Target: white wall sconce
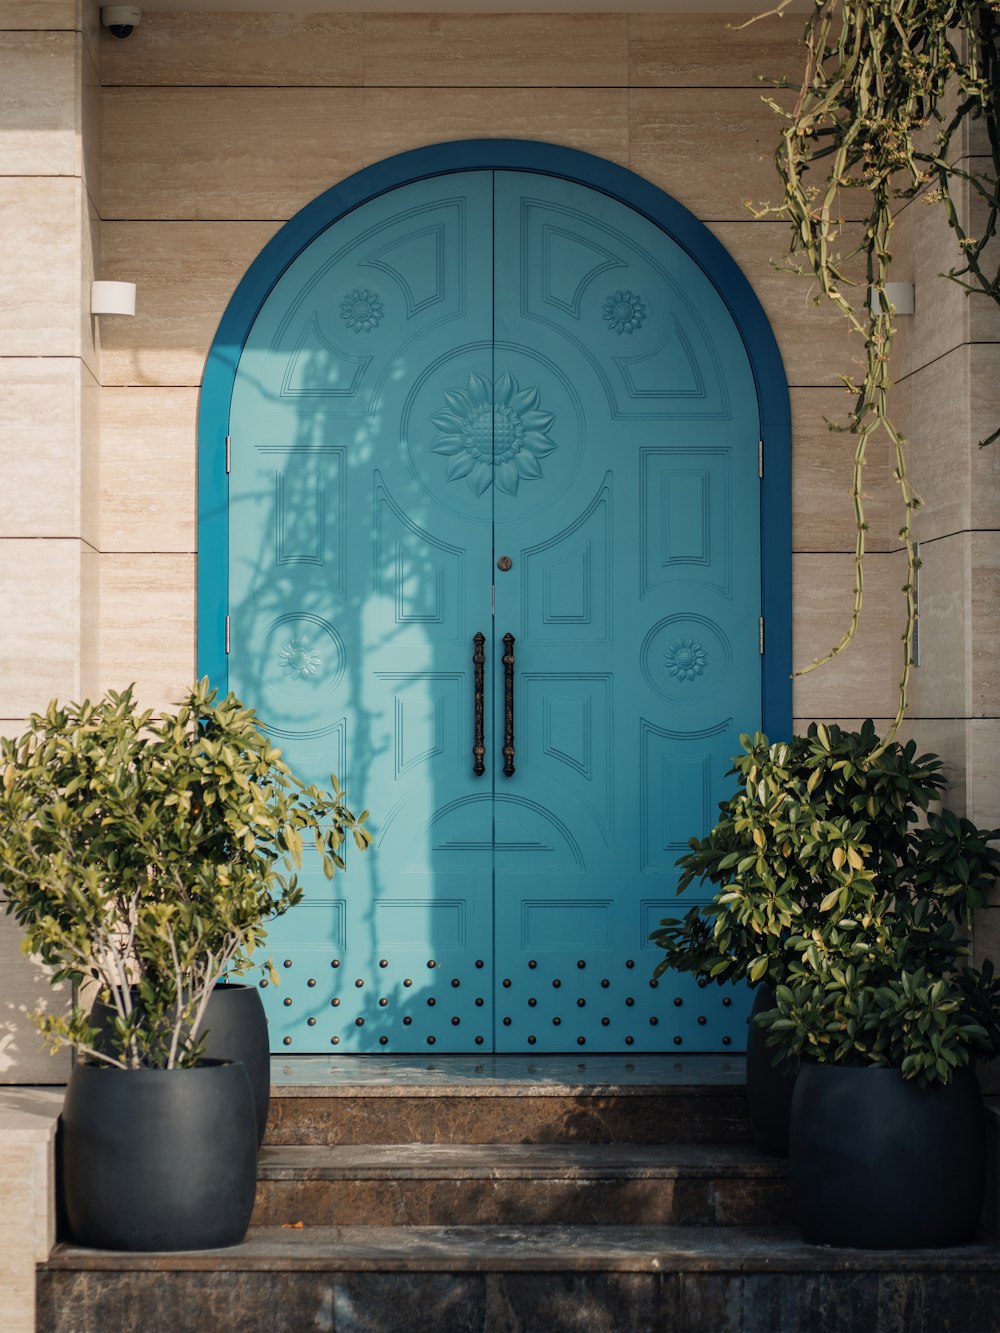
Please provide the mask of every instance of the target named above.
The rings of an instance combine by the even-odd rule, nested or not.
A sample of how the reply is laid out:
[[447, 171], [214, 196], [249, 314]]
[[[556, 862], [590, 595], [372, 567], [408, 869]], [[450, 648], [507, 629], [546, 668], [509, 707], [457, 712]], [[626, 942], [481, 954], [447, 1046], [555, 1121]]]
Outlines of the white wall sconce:
[[114, 315], [135, 316], [136, 285], [130, 282], [97, 280], [91, 283], [91, 314], [96, 315]]
[[[911, 282], [887, 282], [884, 288], [885, 297], [889, 304], [893, 307], [897, 316], [913, 316], [915, 309], [915, 285]], [[876, 288], [869, 288], [869, 305], [875, 311], [880, 308], [878, 293]]]

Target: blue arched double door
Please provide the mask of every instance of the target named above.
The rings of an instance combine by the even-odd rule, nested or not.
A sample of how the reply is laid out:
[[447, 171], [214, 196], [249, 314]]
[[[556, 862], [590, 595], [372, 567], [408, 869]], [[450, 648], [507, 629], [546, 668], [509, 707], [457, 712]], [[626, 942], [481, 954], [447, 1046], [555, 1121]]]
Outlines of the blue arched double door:
[[282, 982], [263, 991], [276, 1048], [289, 1051], [635, 1051], [739, 1048], [744, 1037], [742, 997], [666, 979], [654, 988], [648, 932], [675, 907], [673, 861], [712, 821], [739, 733], [761, 726], [763, 703], [759, 376], [729, 302], [689, 250], [643, 212], [589, 183], [554, 173], [494, 166], [425, 174], [364, 199], [282, 261], [247, 324], [226, 382], [229, 453], [225, 562], [229, 686], [256, 707], [295, 770], [312, 781], [337, 773], [356, 808], [369, 807], [376, 844], [330, 884], [308, 864], [305, 903], [273, 926], [269, 942]]

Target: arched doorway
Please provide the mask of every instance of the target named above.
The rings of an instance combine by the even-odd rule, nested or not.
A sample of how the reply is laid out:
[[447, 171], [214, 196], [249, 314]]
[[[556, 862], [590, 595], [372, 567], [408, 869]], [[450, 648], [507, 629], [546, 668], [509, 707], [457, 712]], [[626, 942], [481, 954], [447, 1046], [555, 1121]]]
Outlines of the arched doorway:
[[686, 978], [652, 989], [649, 930], [675, 908], [673, 864], [690, 836], [711, 824], [740, 731], [789, 729], [788, 401], [774, 338], [745, 279], [704, 227], [662, 193], [611, 163], [548, 145], [485, 140], [416, 151], [378, 165], [322, 196], [283, 228], [247, 274], [221, 324], [206, 372], [201, 415], [200, 669], [256, 707], [295, 769], [310, 780], [345, 779], [354, 805], [372, 807], [376, 846], [330, 885], [309, 867], [306, 901], [271, 931], [282, 987], [264, 992], [277, 1049], [292, 1051], [622, 1051], [739, 1049], [744, 1042], [743, 997], [695, 989]]

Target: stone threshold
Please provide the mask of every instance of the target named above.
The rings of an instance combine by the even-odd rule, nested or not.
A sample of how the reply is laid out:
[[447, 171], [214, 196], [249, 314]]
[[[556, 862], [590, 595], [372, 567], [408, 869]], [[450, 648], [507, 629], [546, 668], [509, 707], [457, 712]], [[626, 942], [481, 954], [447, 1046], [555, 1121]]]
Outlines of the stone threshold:
[[496, 1272], [709, 1273], [731, 1275], [759, 1273], [858, 1273], [1000, 1275], [1000, 1246], [987, 1242], [936, 1250], [856, 1250], [807, 1245], [792, 1228], [738, 1228], [541, 1225], [521, 1226], [255, 1228], [240, 1246], [209, 1251], [137, 1254], [87, 1249], [60, 1244], [41, 1268], [48, 1271], [181, 1272], [406, 1272], [469, 1273]]
[[740, 1088], [745, 1084], [745, 1060], [744, 1056], [692, 1055], [595, 1056], [584, 1060], [574, 1055], [532, 1057], [520, 1055], [446, 1056], [429, 1060], [419, 1056], [360, 1055], [271, 1057], [271, 1092], [273, 1097], [409, 1096], [616, 1096], [685, 1093], [693, 1089]]

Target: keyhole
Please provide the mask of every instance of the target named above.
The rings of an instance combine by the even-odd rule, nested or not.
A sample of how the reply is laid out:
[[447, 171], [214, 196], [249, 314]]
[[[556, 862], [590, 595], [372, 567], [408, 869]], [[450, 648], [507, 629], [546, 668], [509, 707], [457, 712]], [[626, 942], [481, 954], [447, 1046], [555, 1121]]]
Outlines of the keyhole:
[[499, 569], [503, 572], [508, 572], [512, 567], [512, 559], [507, 555], [501, 555], [496, 562]]

